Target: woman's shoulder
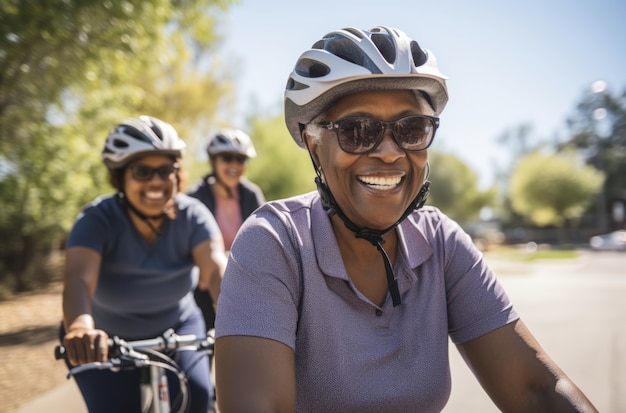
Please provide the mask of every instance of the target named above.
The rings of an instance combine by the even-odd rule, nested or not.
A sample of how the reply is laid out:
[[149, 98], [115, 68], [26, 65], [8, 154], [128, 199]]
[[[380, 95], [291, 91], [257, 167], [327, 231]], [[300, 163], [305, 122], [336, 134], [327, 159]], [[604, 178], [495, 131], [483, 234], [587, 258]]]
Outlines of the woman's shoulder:
[[417, 225], [421, 226], [428, 225], [436, 226], [445, 225], [454, 225], [456, 221], [454, 221], [438, 208], [432, 205], [424, 205], [423, 207], [417, 210], [409, 216], [413, 222]]
[[175, 199], [178, 211], [190, 217], [197, 216], [204, 216], [208, 215], [213, 216], [211, 212], [207, 206], [199, 199], [185, 193], [178, 193], [175, 197]]
[[316, 191], [314, 191], [307, 193], [280, 199], [268, 201], [259, 208], [258, 212], [271, 212], [275, 214], [288, 215], [296, 214], [299, 212], [305, 212], [310, 211], [319, 199], [319, 197]]
[[184, 193], [178, 193], [175, 198], [177, 209], [177, 218], [174, 225], [194, 226], [198, 225], [210, 228], [212, 232], [218, 232], [217, 223], [213, 214], [205, 204], [200, 200]]
[[259, 185], [245, 177], [241, 177], [239, 183], [240, 187], [245, 191], [256, 193], [258, 192], [262, 192], [262, 191]]
[[[464, 233], [464, 231], [459, 224], [448, 216], [435, 206], [426, 205], [421, 208], [410, 215], [404, 222], [399, 225], [407, 231], [415, 231], [420, 232], [425, 239], [443, 238], [455, 238]], [[412, 230], [408, 228], [413, 228]]]
[[212, 178], [212, 175], [209, 174], [199, 178], [190, 185], [185, 192], [185, 193], [190, 195], [194, 197], [198, 197], [198, 194], [202, 193], [203, 191], [207, 191], [209, 186], [209, 182]]
[[181, 209], [187, 208], [191, 207], [192, 208], [199, 204], [203, 203], [198, 199], [186, 193], [177, 193], [175, 197], [175, 200], [180, 210]]
[[86, 204], [82, 207], [79, 213], [79, 217], [87, 215], [106, 215], [104, 216], [118, 215], [122, 210], [120, 203], [121, 200], [118, 194], [107, 194], [99, 196]]
[[303, 231], [310, 231], [312, 219], [312, 211], [314, 210], [317, 198], [315, 193], [309, 193], [286, 198], [268, 201], [263, 204], [250, 215], [243, 223], [240, 232], [247, 232], [268, 231], [272, 233], [286, 233], [294, 234]]

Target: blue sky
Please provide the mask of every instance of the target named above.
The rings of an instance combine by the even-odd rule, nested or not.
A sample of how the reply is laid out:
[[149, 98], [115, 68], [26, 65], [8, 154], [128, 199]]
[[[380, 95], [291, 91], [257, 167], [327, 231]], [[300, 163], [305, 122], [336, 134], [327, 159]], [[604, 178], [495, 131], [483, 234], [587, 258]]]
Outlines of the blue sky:
[[[356, 1], [324, 0], [301, 2], [294, 0], [243, 0], [232, 7], [221, 27], [225, 42], [218, 53], [229, 62], [235, 74], [239, 113], [243, 116], [254, 110], [262, 109], [266, 113], [282, 113], [282, 97], [287, 77], [299, 55], [325, 34], [335, 29], [350, 26], [367, 29], [379, 25], [393, 26], [402, 30], [436, 55], [440, 68], [448, 77], [450, 101], [441, 118], [441, 124], [434, 148], [457, 155], [479, 175], [481, 187], [493, 184], [493, 171], [508, 168], [513, 161], [505, 149], [496, 144], [497, 136], [521, 124], [532, 124], [534, 140], [546, 140], [563, 133], [567, 116], [574, 112], [575, 106], [594, 81], [603, 80], [615, 95], [626, 89], [626, 0], [529, 0], [522, 2], [488, 0], [462, 1], [442, 0], [426, 2], [417, 0]], [[244, 127], [241, 120], [234, 119], [234, 126]]]

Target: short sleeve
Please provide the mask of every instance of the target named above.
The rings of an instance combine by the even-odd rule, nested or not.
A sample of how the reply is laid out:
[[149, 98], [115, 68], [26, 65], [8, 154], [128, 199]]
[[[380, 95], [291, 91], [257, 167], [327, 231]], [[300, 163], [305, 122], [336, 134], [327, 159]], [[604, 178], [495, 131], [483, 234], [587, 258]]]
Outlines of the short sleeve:
[[242, 335], [263, 337], [279, 341], [295, 349], [300, 283], [301, 267], [297, 245], [298, 241], [289, 231], [289, 218], [274, 214], [267, 205], [248, 218], [241, 228], [231, 250], [228, 263], [222, 284], [218, 305], [219, 309], [216, 320], [216, 336]]

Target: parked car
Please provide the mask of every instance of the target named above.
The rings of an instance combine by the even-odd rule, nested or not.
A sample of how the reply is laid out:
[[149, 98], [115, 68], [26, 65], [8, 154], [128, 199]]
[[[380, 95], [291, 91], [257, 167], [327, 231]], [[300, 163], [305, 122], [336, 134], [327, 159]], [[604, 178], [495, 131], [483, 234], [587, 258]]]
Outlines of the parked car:
[[626, 251], [626, 230], [619, 230], [608, 233], [591, 237], [589, 242], [591, 249], [596, 250]]

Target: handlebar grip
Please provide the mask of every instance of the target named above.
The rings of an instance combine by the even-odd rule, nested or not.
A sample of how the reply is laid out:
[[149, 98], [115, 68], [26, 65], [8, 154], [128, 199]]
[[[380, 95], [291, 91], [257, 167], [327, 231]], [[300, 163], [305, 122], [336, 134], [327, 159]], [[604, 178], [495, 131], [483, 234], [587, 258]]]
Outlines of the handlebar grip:
[[[67, 351], [64, 345], [57, 345], [54, 349], [54, 356], [56, 360], [68, 360], [68, 356]], [[108, 342], [109, 347], [109, 351], [112, 352], [113, 344], [114, 346], [114, 341], [111, 339], [109, 339]]]
[[56, 360], [60, 360], [61, 359], [66, 360], [67, 358], [67, 353], [65, 347], [62, 345], [57, 345], [54, 350], [54, 355]]

